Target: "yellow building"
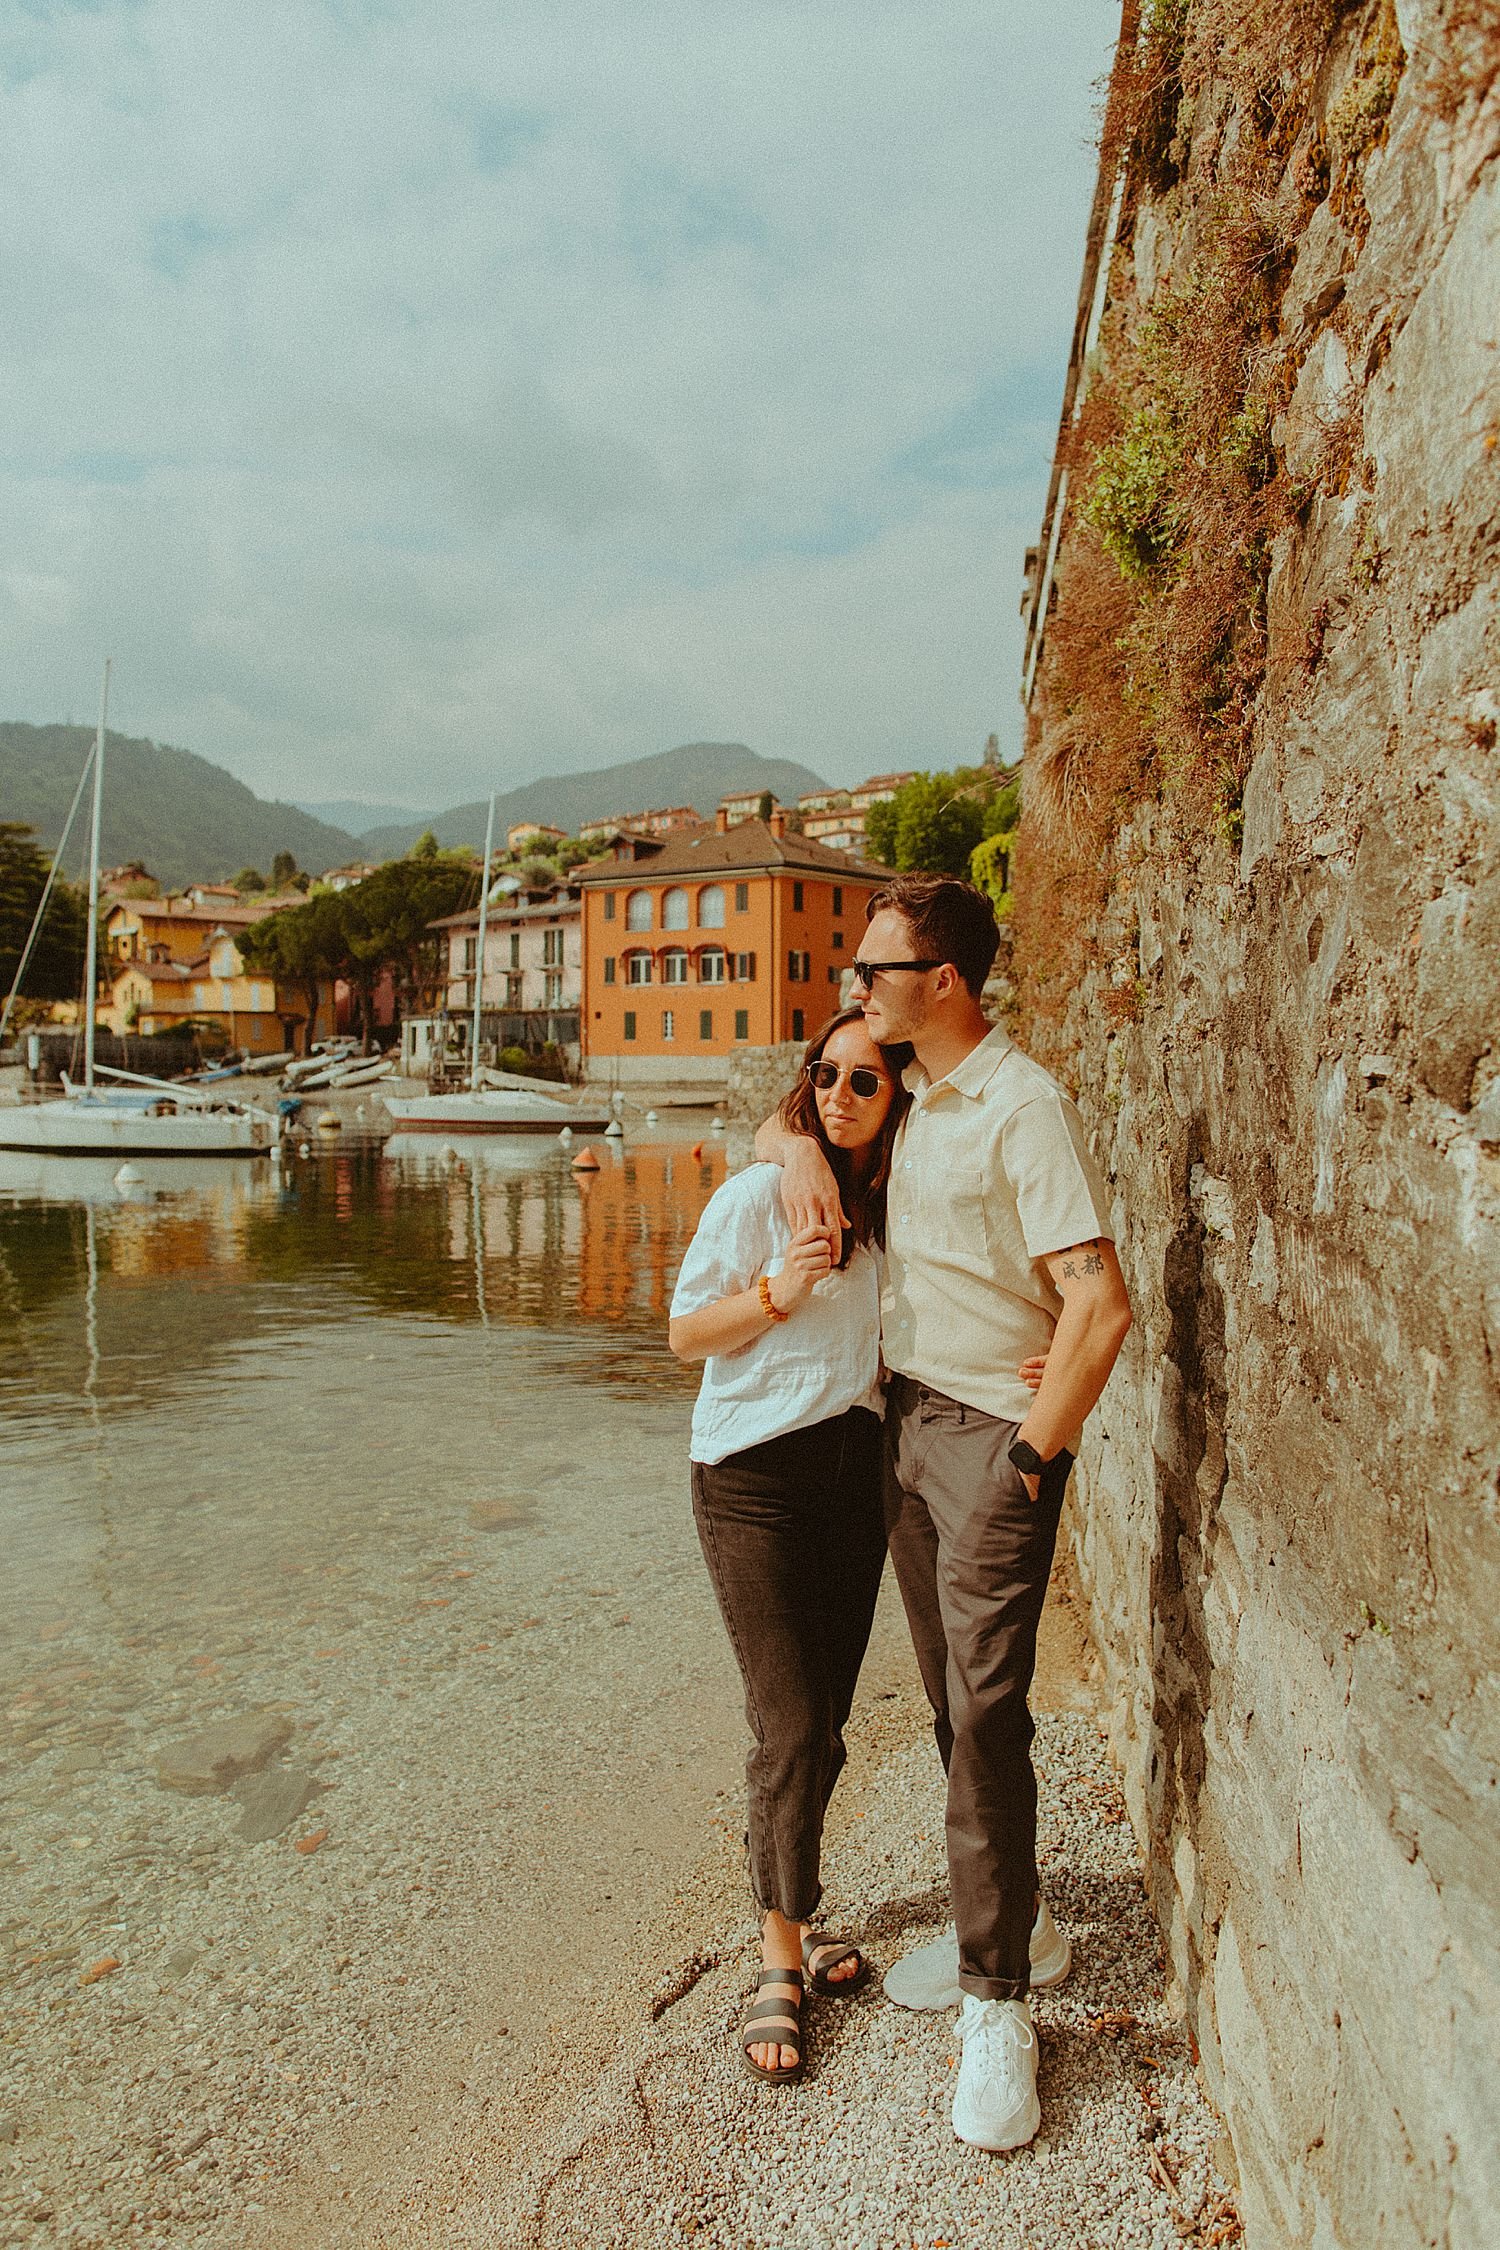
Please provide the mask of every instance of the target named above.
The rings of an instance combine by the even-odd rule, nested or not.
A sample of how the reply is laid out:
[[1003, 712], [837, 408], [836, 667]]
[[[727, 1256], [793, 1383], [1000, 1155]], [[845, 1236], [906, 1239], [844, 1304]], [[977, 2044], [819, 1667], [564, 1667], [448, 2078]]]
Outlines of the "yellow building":
[[[188, 1022], [212, 1023], [222, 1030], [228, 1047], [244, 1049], [254, 1056], [298, 1048], [334, 1031], [334, 995], [331, 981], [320, 988], [316, 1019], [304, 1042], [301, 1034], [307, 1018], [307, 1000], [300, 990], [247, 971], [235, 941], [235, 933], [221, 924], [192, 958], [121, 957], [114, 969], [109, 1004], [100, 1011], [101, 1021], [116, 1034], [171, 1031]], [[238, 917], [240, 927], [259, 916]]]

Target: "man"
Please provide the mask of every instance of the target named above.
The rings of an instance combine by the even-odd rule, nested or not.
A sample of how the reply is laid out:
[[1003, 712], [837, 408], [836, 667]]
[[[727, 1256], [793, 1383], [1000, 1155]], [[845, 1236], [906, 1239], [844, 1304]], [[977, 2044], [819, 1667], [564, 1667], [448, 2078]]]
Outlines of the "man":
[[[1032, 2139], [1040, 2122], [1029, 1996], [1034, 1961], [1049, 1983], [1067, 1973], [1068, 1949], [1040, 1901], [1035, 1854], [1036, 1791], [1027, 1698], [1064, 1490], [1080, 1437], [1130, 1326], [1130, 1306], [1114, 1249], [1108, 1199], [1077, 1111], [1053, 1079], [984, 1018], [979, 999], [999, 941], [992, 906], [979, 890], [951, 878], [902, 876], [872, 897], [855, 968], [867, 1030], [881, 1046], [909, 1041], [916, 1057], [904, 1076], [913, 1101], [895, 1146], [887, 1207], [887, 1270], [881, 1310], [882, 1352], [891, 1376], [887, 1407], [889, 1543], [948, 1779], [946, 1830], [962, 2007], [957, 2029], [963, 2052], [952, 2111], [955, 2134], [976, 2146], [1002, 2150]], [[840, 1225], [837, 1187], [817, 1145], [766, 1123], [757, 1152], [784, 1165], [783, 1199], [793, 1227]], [[1020, 1377], [1021, 1363], [1042, 1353], [1046, 1364], [1034, 1396]]]

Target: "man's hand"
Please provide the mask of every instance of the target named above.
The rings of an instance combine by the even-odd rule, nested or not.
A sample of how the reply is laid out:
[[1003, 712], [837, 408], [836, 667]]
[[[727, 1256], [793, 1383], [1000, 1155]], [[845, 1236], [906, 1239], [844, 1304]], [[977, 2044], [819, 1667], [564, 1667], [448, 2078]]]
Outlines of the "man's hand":
[[755, 1134], [756, 1159], [782, 1167], [781, 1193], [783, 1206], [795, 1235], [817, 1227], [827, 1236], [836, 1257], [848, 1221], [842, 1209], [837, 1182], [819, 1143], [808, 1135], [790, 1132], [776, 1115], [764, 1120]]
[[781, 1270], [768, 1283], [770, 1296], [779, 1311], [790, 1314], [807, 1301], [817, 1283], [826, 1277], [832, 1267], [832, 1252], [826, 1229], [814, 1225], [795, 1235]]

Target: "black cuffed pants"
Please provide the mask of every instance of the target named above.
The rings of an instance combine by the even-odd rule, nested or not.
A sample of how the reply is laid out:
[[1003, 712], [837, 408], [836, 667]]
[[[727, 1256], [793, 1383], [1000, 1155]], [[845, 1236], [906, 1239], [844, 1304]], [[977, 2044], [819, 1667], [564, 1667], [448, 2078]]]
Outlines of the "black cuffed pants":
[[868, 1639], [885, 1555], [881, 1424], [875, 1415], [855, 1407], [840, 1417], [767, 1441], [712, 1465], [692, 1463], [693, 1507], [702, 1547], [744, 1684], [746, 1716], [755, 1740], [747, 1759], [749, 1862], [755, 1904], [795, 1920], [810, 1918], [821, 1896], [820, 1849], [825, 1810], [846, 1757], [843, 1732]]

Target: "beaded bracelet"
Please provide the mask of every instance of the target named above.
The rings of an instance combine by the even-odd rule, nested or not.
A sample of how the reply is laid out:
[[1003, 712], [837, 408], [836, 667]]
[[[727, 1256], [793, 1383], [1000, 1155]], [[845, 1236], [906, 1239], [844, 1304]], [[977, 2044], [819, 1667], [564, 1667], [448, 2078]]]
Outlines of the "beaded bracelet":
[[782, 1323], [789, 1319], [789, 1314], [781, 1310], [774, 1304], [771, 1294], [769, 1277], [763, 1274], [759, 1279], [758, 1290], [761, 1306], [767, 1317], [773, 1322]]

